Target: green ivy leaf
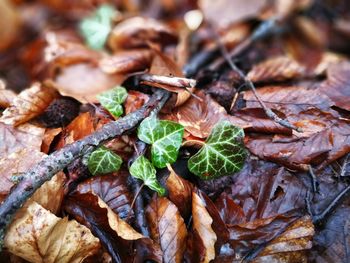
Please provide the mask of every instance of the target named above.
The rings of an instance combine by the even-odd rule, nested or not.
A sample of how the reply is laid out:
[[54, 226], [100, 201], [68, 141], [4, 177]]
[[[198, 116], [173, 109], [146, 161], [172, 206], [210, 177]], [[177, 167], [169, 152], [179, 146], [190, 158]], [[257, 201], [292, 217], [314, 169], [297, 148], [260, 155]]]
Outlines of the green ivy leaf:
[[142, 121], [138, 129], [138, 138], [143, 141], [149, 144], [152, 144], [151, 151], [152, 158], [152, 162], [156, 167], [161, 168], [165, 168], [167, 163], [171, 164], [175, 162], [177, 158], [179, 149], [181, 145], [184, 132], [184, 127], [180, 124], [170, 121], [158, 120], [154, 114]]
[[88, 168], [90, 172], [94, 175], [99, 174], [104, 174], [112, 172], [119, 170], [122, 163], [122, 161], [121, 157], [114, 153], [110, 150], [107, 148], [103, 146], [101, 146], [93, 152], [92, 153], [89, 157], [88, 162]]
[[122, 115], [123, 113], [123, 108], [121, 104], [124, 102], [127, 97], [128, 94], [126, 89], [122, 86], [118, 86], [110, 90], [104, 92], [98, 95], [97, 97], [102, 106], [108, 110], [113, 116], [118, 117]]
[[115, 9], [109, 5], [101, 5], [95, 12], [93, 15], [82, 20], [80, 24], [80, 29], [81, 33], [85, 39], [86, 43], [93, 49], [98, 49], [96, 50], [103, 49], [106, 42], [108, 36], [111, 30], [112, 20], [116, 13]]
[[155, 191], [160, 195], [163, 196], [165, 193], [165, 189], [161, 186], [157, 180], [156, 175], [156, 170], [152, 164], [148, 159], [143, 156], [139, 156], [133, 163], [130, 167], [129, 171], [132, 176], [143, 181], [146, 186]]
[[246, 153], [243, 142], [244, 132], [242, 129], [233, 125], [227, 121], [222, 121], [214, 126], [204, 145], [200, 150], [200, 151], [190, 158], [188, 162], [188, 167], [191, 172], [203, 179], [210, 179], [234, 173], [242, 169], [246, 157]]

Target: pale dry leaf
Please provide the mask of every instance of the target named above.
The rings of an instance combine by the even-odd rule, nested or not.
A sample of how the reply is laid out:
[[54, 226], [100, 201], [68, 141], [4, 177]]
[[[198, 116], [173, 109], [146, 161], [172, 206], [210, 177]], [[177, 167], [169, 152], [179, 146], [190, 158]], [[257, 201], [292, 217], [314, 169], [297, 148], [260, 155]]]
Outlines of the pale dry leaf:
[[3, 80], [1, 78], [0, 80], [0, 107], [5, 108], [7, 108], [12, 102], [16, 96], [16, 94], [11, 90], [6, 89], [6, 86]]
[[201, 262], [208, 263], [215, 258], [215, 244], [217, 240], [217, 237], [212, 227], [213, 220], [208, 212], [205, 207], [205, 203], [203, 201], [198, 195], [197, 193], [193, 192], [192, 195], [192, 209], [193, 227], [197, 232], [203, 243], [205, 251], [204, 253], [204, 257]]
[[98, 198], [98, 203], [101, 208], [106, 208], [107, 210], [107, 215], [109, 224], [112, 229], [122, 238], [126, 240], [136, 240], [144, 237], [143, 235], [139, 233], [135, 230], [127, 223], [118, 216], [99, 196]]
[[312, 239], [315, 233], [314, 226], [310, 217], [311, 216], [304, 216], [294, 222], [280, 235], [269, 243], [258, 255], [252, 262], [259, 263], [267, 262], [270, 263], [276, 263], [283, 262], [287, 263], [300, 262], [307, 262], [307, 256], [306, 251], [312, 248]]
[[12, 253], [23, 258], [29, 262], [38, 263], [78, 263], [83, 261], [83, 259], [95, 253], [100, 248], [99, 240], [92, 235], [89, 229], [73, 220], [69, 222], [67, 218], [59, 218], [35, 202], [33, 202], [26, 208], [26, 212], [20, 217], [13, 221], [6, 234], [4, 241], [5, 247]]
[[5, 158], [10, 154], [19, 150], [26, 148], [29, 150], [35, 150], [40, 151], [40, 149], [45, 130], [45, 129], [28, 123], [15, 127], [1, 123], [0, 124], [0, 158]]
[[59, 96], [58, 92], [54, 89], [45, 86], [39, 83], [33, 83], [30, 88], [26, 89], [19, 94], [12, 102], [10, 106], [4, 111], [0, 121], [6, 124], [16, 126], [26, 122], [43, 113], [45, 109], [49, 106], [52, 101]]
[[152, 239], [158, 243], [162, 249], [163, 253], [163, 262], [166, 263], [172, 262], [177, 263], [183, 262], [183, 257], [186, 246], [187, 230], [184, 221], [175, 205], [165, 197], [159, 197], [155, 195], [151, 202], [147, 208], [146, 213], [150, 227], [151, 235]]

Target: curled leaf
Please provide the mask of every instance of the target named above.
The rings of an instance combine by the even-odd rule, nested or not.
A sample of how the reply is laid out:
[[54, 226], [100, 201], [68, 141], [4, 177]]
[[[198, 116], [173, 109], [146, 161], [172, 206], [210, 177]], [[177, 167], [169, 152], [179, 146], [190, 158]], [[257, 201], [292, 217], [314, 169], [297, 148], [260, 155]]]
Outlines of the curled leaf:
[[211, 133], [207, 139], [204, 145], [199, 152], [190, 158], [188, 162], [188, 166], [190, 171], [203, 179], [210, 179], [221, 176], [230, 174], [239, 171], [243, 166], [246, 155], [243, 143], [244, 134], [243, 129], [236, 127], [227, 121], [223, 121], [215, 125]]
[[138, 129], [138, 137], [143, 141], [149, 144], [152, 144], [151, 152], [152, 156], [152, 162], [156, 167], [161, 168], [165, 168], [167, 163], [172, 163], [176, 161], [178, 155], [178, 151], [181, 145], [184, 129], [182, 125], [171, 121], [158, 120], [156, 116], [152, 115], [142, 121]]
[[129, 170], [131, 175], [134, 177], [143, 181], [143, 183], [151, 189], [157, 192], [161, 196], [165, 194], [165, 189], [161, 186], [157, 180], [156, 175], [156, 171], [154, 167], [150, 161], [148, 159], [143, 156], [139, 156], [133, 163], [130, 168]]
[[99, 174], [104, 174], [113, 172], [118, 171], [122, 163], [122, 159], [116, 154], [107, 148], [103, 146], [101, 146], [90, 155], [88, 161], [88, 168], [90, 172], [94, 175]]
[[119, 86], [104, 92], [98, 95], [97, 97], [103, 107], [107, 109], [114, 117], [118, 117], [122, 115], [123, 113], [123, 108], [121, 104], [124, 102], [128, 95], [127, 90], [123, 87]]

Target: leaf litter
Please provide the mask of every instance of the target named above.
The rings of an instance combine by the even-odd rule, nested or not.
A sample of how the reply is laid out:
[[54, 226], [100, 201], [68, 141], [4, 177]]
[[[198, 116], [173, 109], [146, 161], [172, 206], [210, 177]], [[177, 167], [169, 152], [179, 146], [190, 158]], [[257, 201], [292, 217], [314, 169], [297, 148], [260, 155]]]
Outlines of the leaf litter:
[[[348, 200], [350, 166], [349, 61], [349, 33], [344, 25], [349, 24], [349, 8], [345, 1], [321, 3], [317, 1], [248, 1], [236, 0], [204, 1], [151, 1], [147, 4], [133, 1], [36, 1], [29, 2], [4, 0], [0, 5], [0, 13], [6, 26], [2, 25], [0, 51], [0, 214], [16, 188], [25, 186], [21, 198], [23, 205], [16, 213], [3, 215], [0, 221], [0, 237], [6, 228], [0, 260], [41, 262], [219, 262], [349, 262], [349, 198]], [[143, 115], [120, 136], [112, 138], [107, 134], [97, 147], [90, 145], [83, 149], [86, 154], [63, 165], [46, 184], [35, 172], [40, 170], [49, 156], [58, 151], [68, 154], [92, 136], [103, 133], [107, 125], [121, 127], [125, 116], [134, 116], [140, 109]], [[169, 98], [166, 103], [152, 96], [161, 90]], [[32, 196], [25, 195], [30, 188], [37, 189]], [[4, 220], [11, 217], [8, 228], [4, 227]], [[233, 67], [228, 62], [227, 55], [234, 61]], [[285, 122], [297, 128], [290, 129]]]

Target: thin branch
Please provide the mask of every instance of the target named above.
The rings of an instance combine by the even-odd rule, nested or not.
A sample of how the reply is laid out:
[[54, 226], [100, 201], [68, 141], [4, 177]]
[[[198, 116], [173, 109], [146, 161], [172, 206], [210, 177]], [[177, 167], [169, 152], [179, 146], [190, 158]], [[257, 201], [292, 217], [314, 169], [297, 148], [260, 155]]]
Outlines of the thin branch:
[[151, 83], [162, 84], [169, 86], [187, 89], [192, 88], [196, 86], [196, 80], [194, 79], [185, 78], [177, 77], [170, 77], [158, 75], [148, 74], [143, 74], [139, 76], [141, 80], [146, 81]]
[[76, 159], [88, 153], [93, 149], [108, 140], [121, 135], [125, 132], [134, 128], [138, 125], [140, 121], [147, 117], [152, 111], [158, 112], [169, 98], [170, 92], [158, 89], [146, 104], [142, 108], [119, 119], [117, 121], [111, 122], [105, 125], [99, 130], [92, 134], [84, 138], [66, 146], [48, 156], [23, 175], [23, 180], [18, 183], [3, 202], [0, 207], [0, 246], [3, 247], [3, 240], [6, 233], [6, 229], [11, 222], [15, 214], [42, 184], [51, 179], [54, 175]]
[[309, 165], [309, 173], [311, 178], [312, 188], [314, 193], [317, 193], [318, 191], [317, 187], [318, 183], [318, 181], [313, 169], [311, 165]]

